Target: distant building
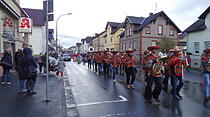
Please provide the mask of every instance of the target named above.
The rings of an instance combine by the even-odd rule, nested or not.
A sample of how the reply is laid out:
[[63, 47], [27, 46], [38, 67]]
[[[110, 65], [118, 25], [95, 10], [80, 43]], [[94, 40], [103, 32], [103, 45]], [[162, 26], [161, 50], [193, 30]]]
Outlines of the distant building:
[[24, 11], [28, 14], [31, 19], [32, 17], [33, 22], [33, 26], [32, 33], [29, 37], [29, 45], [31, 45], [32, 46], [33, 54], [37, 54], [36, 55], [41, 53], [45, 53], [46, 51], [46, 29], [44, 21], [44, 11], [39, 9], [30, 9], [24, 8]]
[[186, 33], [182, 33], [178, 34], [178, 40], [179, 38], [178, 43], [178, 47], [181, 49], [187, 49], [187, 38]]
[[124, 25], [125, 31], [119, 35], [121, 37], [120, 42], [120, 49], [121, 51], [125, 51], [129, 49], [136, 50], [135, 54], [138, 60], [140, 61], [140, 58], [142, 54], [147, 48], [148, 47], [152, 45], [156, 45], [156, 44], [162, 37], [178, 41], [178, 33], [182, 32], [181, 31], [169, 17], [162, 11], [155, 14], [151, 13], [150, 13], [148, 17], [143, 17], [127, 16], [125, 20]]
[[106, 29], [105, 28], [106, 32], [106, 37], [104, 41], [105, 41], [104, 44], [105, 51], [106, 50], [119, 51], [120, 41], [119, 34], [121, 34], [124, 30], [122, 23], [112, 22], [107, 22]]
[[91, 44], [94, 49], [94, 51], [104, 51], [105, 50], [104, 43], [105, 45], [106, 31], [101, 32], [100, 34], [96, 34], [94, 38], [92, 39], [92, 43]]
[[201, 67], [200, 66], [200, 59], [204, 49], [209, 48], [210, 48], [210, 5], [198, 18], [198, 20], [188, 27], [184, 32], [188, 33], [187, 34], [187, 51], [193, 54], [191, 57], [192, 61], [191, 66], [197, 68]]

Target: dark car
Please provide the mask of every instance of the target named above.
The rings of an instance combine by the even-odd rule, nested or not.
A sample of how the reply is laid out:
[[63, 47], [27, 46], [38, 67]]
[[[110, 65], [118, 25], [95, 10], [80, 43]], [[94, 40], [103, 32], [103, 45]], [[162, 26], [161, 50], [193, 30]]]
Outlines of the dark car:
[[64, 61], [71, 61], [71, 56], [67, 54], [63, 54], [62, 57]]

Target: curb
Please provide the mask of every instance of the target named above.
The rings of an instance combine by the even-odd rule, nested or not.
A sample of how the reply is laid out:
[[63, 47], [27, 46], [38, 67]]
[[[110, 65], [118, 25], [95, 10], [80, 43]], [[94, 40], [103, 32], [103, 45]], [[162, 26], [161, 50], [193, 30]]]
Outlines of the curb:
[[[67, 112], [67, 116], [70, 117], [79, 117], [79, 115], [76, 104], [74, 98], [72, 91], [72, 90], [68, 77], [68, 75], [66, 74], [64, 77], [63, 81], [64, 83], [65, 100], [66, 104]], [[65, 70], [65, 73], [68, 73], [66, 72]]]

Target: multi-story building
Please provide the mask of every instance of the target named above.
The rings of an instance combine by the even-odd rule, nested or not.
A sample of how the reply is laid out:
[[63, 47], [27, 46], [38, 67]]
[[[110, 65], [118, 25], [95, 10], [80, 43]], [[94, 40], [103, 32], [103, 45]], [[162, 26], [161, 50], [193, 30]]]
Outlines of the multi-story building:
[[22, 43], [27, 43], [28, 41], [28, 34], [18, 33], [18, 28], [19, 18], [24, 17], [28, 17], [28, 16], [25, 12], [20, 6], [19, 4], [19, 0], [0, 0], [0, 35], [0, 51], [1, 53], [5, 51], [6, 49], [11, 48], [12, 48], [14, 54], [14, 51], [20, 48], [22, 48]]
[[108, 22], [106, 26], [106, 37], [104, 41], [105, 41], [104, 44], [105, 51], [106, 50], [119, 51], [120, 40], [119, 35], [120, 34], [124, 31], [124, 28], [122, 27], [122, 23], [112, 22]]
[[162, 37], [174, 40], [178, 40], [178, 33], [182, 32], [181, 31], [169, 17], [162, 11], [157, 13], [156, 14], [150, 13], [148, 17], [141, 17], [127, 16], [125, 20], [124, 25], [125, 31], [121, 34], [120, 35], [121, 38], [120, 43], [120, 50], [123, 51], [130, 49], [134, 49], [136, 50], [135, 55], [139, 61], [142, 54], [147, 48], [147, 47], [152, 45], [156, 45], [157, 41], [159, 41]]
[[192, 53], [191, 60], [191, 66], [197, 68], [201, 67], [200, 66], [200, 59], [204, 49], [210, 48], [210, 15], [210, 5], [198, 18], [198, 20], [188, 27], [184, 32], [188, 33], [187, 34], [187, 52], [188, 52]]
[[29, 9], [24, 8], [24, 10], [29, 16], [33, 21], [33, 24], [32, 33], [33, 34], [29, 35], [29, 45], [31, 45], [32, 46], [33, 54], [37, 54], [36, 55], [41, 53], [45, 53], [46, 51], [46, 29], [44, 19], [44, 11], [40, 9]]
[[92, 40], [92, 44], [91, 44], [94, 49], [94, 51], [101, 51], [105, 50], [104, 46], [106, 35], [106, 31], [101, 32], [100, 34], [96, 34], [94, 38]]

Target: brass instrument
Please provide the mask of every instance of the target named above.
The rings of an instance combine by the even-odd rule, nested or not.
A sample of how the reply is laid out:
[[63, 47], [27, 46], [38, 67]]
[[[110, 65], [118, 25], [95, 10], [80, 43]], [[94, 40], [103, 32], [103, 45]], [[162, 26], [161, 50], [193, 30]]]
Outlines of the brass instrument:
[[153, 64], [152, 70], [152, 74], [157, 75], [157, 74], [161, 74], [161, 71], [165, 60], [168, 59], [168, 56], [162, 56], [161, 58], [157, 59], [157, 62]]

